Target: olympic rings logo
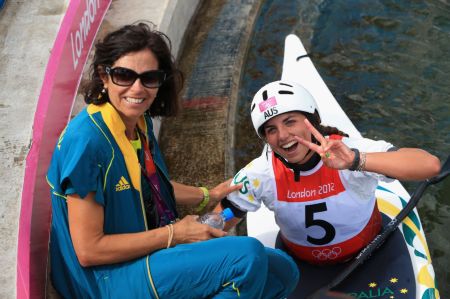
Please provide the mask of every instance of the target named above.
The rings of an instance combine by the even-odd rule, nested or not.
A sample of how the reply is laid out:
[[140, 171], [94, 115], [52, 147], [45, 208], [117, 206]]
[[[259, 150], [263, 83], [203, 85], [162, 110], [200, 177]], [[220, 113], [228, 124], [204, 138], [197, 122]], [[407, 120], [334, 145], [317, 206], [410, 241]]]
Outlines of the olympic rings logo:
[[315, 259], [322, 261], [329, 260], [333, 260], [337, 258], [342, 252], [342, 249], [339, 247], [333, 247], [332, 249], [328, 249], [328, 248], [320, 250], [316, 249], [312, 251], [312, 254]]

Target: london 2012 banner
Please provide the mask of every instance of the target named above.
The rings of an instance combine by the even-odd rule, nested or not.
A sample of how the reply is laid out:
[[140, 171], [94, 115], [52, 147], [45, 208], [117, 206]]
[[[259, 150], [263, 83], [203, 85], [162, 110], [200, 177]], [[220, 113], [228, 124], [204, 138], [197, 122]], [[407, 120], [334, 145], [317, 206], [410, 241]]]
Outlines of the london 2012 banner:
[[22, 191], [17, 254], [17, 298], [41, 298], [45, 297], [46, 276], [51, 210], [49, 189], [45, 177], [53, 149], [59, 135], [69, 120], [84, 66], [98, 30], [111, 3], [111, 0], [71, 0], [68, 6], [56, 37], [46, 69], [45, 74], [34, 117], [31, 147], [26, 159], [25, 173]]

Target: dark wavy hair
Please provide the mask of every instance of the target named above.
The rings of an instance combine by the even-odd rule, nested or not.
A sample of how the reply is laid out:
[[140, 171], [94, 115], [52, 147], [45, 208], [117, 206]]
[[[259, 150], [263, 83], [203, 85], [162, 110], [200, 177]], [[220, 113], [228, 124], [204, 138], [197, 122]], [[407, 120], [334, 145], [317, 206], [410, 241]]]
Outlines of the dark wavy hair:
[[349, 137], [349, 135], [335, 127], [327, 126], [322, 125], [320, 116], [317, 110], [315, 110], [314, 114], [302, 112], [313, 126], [315, 128], [324, 136], [337, 135], [348, 137]]
[[120, 58], [129, 53], [148, 49], [156, 56], [159, 65], [159, 69], [164, 70], [168, 76], [160, 88], [154, 101], [147, 112], [151, 116], [175, 116], [179, 110], [178, 97], [183, 85], [184, 78], [182, 72], [177, 68], [173, 57], [171, 53], [171, 43], [169, 38], [163, 33], [153, 29], [155, 24], [139, 22], [139, 23], [124, 26], [117, 30], [107, 34], [103, 41], [98, 41], [95, 46], [95, 52], [93, 61], [90, 67], [90, 80], [84, 85], [83, 89], [84, 99], [87, 104], [91, 104], [99, 105], [109, 101], [109, 94], [104, 94], [98, 99], [104, 86], [100, 76], [104, 74], [104, 66], [111, 66]]

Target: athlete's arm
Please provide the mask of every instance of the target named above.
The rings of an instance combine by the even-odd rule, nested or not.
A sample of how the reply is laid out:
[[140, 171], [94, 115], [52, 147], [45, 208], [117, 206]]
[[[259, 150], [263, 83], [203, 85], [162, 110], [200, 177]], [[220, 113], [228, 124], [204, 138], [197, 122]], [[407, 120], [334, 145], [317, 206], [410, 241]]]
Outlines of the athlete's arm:
[[390, 177], [396, 178], [400, 180], [421, 180], [432, 177], [439, 174], [441, 166], [438, 158], [423, 150], [416, 148], [401, 148], [397, 151], [385, 152], [367, 153], [366, 156], [365, 171], [380, 173]]
[[[439, 174], [441, 165], [439, 159], [435, 156], [421, 149], [415, 148], [402, 148], [396, 151], [361, 153], [360, 155], [362, 159], [365, 154], [365, 160], [362, 170], [372, 172], [379, 173], [389, 177], [401, 180], [421, 180], [432, 177]], [[324, 163], [329, 167], [339, 169], [349, 169], [352, 165], [355, 158], [355, 153], [340, 140], [327, 139], [311, 125], [307, 119], [304, 120], [307, 127], [318, 141], [320, 145], [311, 142], [297, 137], [296, 138], [300, 143], [315, 151], [321, 156]], [[364, 159], [359, 160], [364, 162]]]
[[[82, 200], [77, 194], [67, 195], [69, 229], [76, 254], [81, 265], [86, 267], [96, 265], [117, 263], [126, 261], [146, 255], [156, 250], [168, 247], [169, 231], [168, 227], [163, 227], [142, 232], [121, 234], [105, 234], [103, 230], [104, 222], [104, 208], [95, 201], [95, 193], [91, 192]], [[220, 230], [212, 228], [207, 225], [201, 224], [196, 221], [196, 216], [189, 215], [173, 225], [174, 231], [173, 238], [171, 246], [181, 243], [190, 243], [209, 239], [226, 235], [226, 233]]]

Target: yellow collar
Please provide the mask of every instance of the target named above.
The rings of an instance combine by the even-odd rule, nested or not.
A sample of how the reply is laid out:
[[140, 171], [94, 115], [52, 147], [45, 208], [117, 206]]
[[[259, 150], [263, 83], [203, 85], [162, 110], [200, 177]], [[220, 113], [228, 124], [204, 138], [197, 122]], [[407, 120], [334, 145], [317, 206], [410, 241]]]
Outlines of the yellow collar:
[[[95, 113], [100, 112], [105, 123], [114, 138], [120, 149], [125, 161], [127, 169], [131, 179], [134, 188], [140, 191], [140, 168], [138, 159], [135, 150], [125, 134], [125, 125], [116, 109], [108, 102], [100, 105], [89, 104], [86, 111], [91, 115]], [[147, 128], [144, 116], [141, 116], [137, 125], [147, 137]]]

